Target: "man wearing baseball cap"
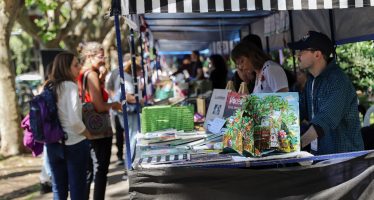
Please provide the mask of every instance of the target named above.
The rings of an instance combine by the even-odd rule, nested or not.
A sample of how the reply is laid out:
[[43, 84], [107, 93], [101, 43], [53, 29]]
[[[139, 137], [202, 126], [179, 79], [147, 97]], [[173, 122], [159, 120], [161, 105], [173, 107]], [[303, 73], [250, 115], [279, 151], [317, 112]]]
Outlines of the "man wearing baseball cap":
[[344, 73], [336, 63], [333, 57], [334, 49], [334, 45], [327, 35], [314, 31], [310, 31], [302, 39], [296, 42], [287, 44], [292, 49], [297, 50], [297, 54], [300, 68], [309, 71], [308, 80], [305, 89], [305, 99], [301, 98], [300, 103], [301, 119], [307, 120], [309, 124], [309, 129], [301, 136], [301, 143], [302, 147], [311, 144], [312, 152], [318, 155], [363, 150], [363, 142], [361, 134], [356, 91], [348, 77]]

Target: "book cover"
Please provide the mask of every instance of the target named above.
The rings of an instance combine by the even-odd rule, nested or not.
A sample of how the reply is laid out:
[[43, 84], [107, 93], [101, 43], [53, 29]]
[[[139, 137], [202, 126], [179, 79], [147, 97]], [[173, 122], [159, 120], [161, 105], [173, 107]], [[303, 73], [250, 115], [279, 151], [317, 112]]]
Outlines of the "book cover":
[[237, 92], [229, 92], [227, 96], [225, 108], [223, 116], [224, 118], [228, 118], [233, 115], [236, 110], [241, 108], [242, 106], [243, 101], [246, 96], [248, 96], [248, 95], [236, 93]]
[[205, 128], [207, 128], [207, 123], [215, 118], [223, 118], [225, 108], [226, 104], [226, 100], [228, 95], [228, 90], [222, 89], [215, 89], [213, 92], [209, 105], [207, 113], [206, 118], [204, 125]]

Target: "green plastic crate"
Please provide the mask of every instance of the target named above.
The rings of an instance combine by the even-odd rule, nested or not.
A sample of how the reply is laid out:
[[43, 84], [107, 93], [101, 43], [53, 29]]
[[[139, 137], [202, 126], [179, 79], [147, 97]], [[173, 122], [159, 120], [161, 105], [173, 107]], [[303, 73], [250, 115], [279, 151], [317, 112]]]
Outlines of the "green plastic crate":
[[152, 106], [148, 107], [144, 107], [142, 111], [141, 122], [141, 128], [143, 133], [156, 131], [173, 128], [179, 130], [189, 131], [193, 130], [194, 126], [193, 118], [194, 114], [194, 110], [193, 106]]

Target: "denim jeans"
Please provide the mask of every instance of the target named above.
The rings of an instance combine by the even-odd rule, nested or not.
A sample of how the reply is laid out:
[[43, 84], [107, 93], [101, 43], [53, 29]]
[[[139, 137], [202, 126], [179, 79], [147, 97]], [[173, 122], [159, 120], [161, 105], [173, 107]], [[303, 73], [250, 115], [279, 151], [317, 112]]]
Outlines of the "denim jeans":
[[74, 145], [65, 145], [58, 143], [46, 144], [46, 150], [50, 165], [52, 174], [52, 186], [54, 195], [54, 200], [63, 200], [67, 199], [68, 195], [68, 191], [70, 190], [70, 198], [73, 200], [79, 200], [84, 199], [86, 187], [86, 172], [88, 163], [89, 155], [89, 144], [88, 140], [84, 140]]
[[[135, 155], [136, 140], [136, 136], [138, 129], [138, 124], [137, 114], [133, 112], [132, 112], [127, 113], [127, 115], [129, 132], [130, 146], [132, 160], [134, 159]], [[122, 126], [123, 128], [124, 126], [124, 122], [123, 115], [119, 114], [119, 119]]]
[[107, 175], [110, 162], [112, 142], [112, 137], [107, 137], [109, 138], [104, 138], [100, 139], [90, 140], [91, 146], [91, 155], [90, 160], [88, 166], [87, 176], [86, 195], [85, 199], [89, 199], [90, 186], [93, 179], [95, 184], [93, 199], [96, 200], [105, 200], [105, 194], [107, 182]]

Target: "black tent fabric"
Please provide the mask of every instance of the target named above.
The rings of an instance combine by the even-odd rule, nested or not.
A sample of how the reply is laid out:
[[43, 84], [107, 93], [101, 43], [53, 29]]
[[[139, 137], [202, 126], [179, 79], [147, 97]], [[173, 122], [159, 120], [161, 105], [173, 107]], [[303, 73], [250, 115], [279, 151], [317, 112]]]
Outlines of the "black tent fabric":
[[122, 12], [123, 15], [133, 14], [156, 13], [189, 13], [194, 12], [198, 13], [205, 12], [240, 11], [265, 10], [304, 10], [327, 9], [355, 8], [373, 6], [374, 2], [370, 0], [121, 0]]
[[146, 170], [137, 170], [129, 172], [130, 187], [130, 199], [140, 199], [144, 200], [153, 199], [173, 200], [202, 199], [298, 199], [374, 199], [374, 152], [370, 154], [337, 163], [328, 163], [329, 161], [306, 167], [292, 167], [272, 169], [238, 169], [216, 168], [174, 168]]

